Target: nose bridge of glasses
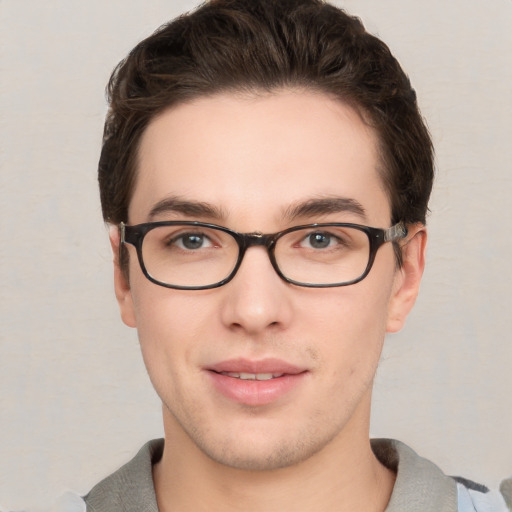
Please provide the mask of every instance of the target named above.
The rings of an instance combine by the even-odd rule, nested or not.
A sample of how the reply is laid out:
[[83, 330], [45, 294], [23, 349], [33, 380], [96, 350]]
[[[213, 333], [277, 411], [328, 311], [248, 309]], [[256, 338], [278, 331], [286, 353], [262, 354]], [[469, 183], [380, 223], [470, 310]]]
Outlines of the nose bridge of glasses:
[[266, 235], [260, 232], [254, 232], [248, 233], [242, 235], [244, 246], [245, 249], [249, 248], [253, 246], [263, 246], [269, 248], [272, 243], [274, 238], [273, 235]]
[[240, 249], [238, 264], [235, 269], [235, 273], [237, 272], [245, 257], [247, 249], [254, 247], [260, 247], [266, 251], [271, 264], [274, 269], [281, 278], [282, 278], [273, 254], [273, 247], [275, 244], [277, 238], [278, 238], [276, 234], [264, 234], [261, 232], [254, 232], [250, 233], [238, 233], [238, 241]]

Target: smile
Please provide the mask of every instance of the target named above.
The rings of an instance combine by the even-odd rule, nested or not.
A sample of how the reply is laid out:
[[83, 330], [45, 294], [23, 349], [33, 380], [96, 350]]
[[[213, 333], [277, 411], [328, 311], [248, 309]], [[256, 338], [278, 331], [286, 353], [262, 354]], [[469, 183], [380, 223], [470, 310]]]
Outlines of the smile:
[[225, 399], [240, 404], [251, 406], [262, 406], [285, 401], [307, 381], [307, 377], [310, 373], [307, 368], [297, 366], [281, 359], [269, 358], [261, 360], [252, 360], [241, 358], [221, 361], [205, 368], [207, 374], [212, 385], [213, 390]]
[[248, 373], [240, 372], [242, 373], [232, 372], [219, 372], [223, 375], [234, 378], [245, 380], [253, 380], [264, 381], [269, 380], [281, 377], [285, 374], [281, 373], [274, 374], [270, 373]]

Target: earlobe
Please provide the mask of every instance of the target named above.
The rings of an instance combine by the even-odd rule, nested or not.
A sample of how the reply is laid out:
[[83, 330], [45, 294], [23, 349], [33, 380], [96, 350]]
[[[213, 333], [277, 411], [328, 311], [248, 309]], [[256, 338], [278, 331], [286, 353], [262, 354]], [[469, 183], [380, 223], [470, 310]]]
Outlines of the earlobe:
[[122, 320], [128, 327], [136, 327], [135, 315], [132, 296], [130, 286], [122, 269], [120, 263], [120, 235], [118, 227], [114, 225], [109, 225], [109, 237], [113, 254], [114, 276], [114, 283], [115, 293], [118, 303]]
[[408, 227], [409, 231], [407, 241], [402, 247], [403, 263], [401, 268], [397, 270], [393, 290], [388, 309], [387, 332], [397, 332], [404, 326], [405, 321], [415, 302], [419, 291], [420, 284], [424, 269], [425, 263], [425, 254], [427, 238], [426, 227], [422, 224], [418, 224]]

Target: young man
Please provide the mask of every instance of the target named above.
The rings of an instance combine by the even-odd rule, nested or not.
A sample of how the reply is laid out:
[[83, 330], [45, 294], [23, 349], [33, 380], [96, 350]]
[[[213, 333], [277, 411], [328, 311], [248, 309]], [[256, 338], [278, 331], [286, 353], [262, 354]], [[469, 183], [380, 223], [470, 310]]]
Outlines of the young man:
[[115, 71], [109, 85], [110, 103], [99, 170], [102, 205], [115, 257], [115, 287], [123, 321], [138, 330], [144, 361], [153, 384], [162, 401], [165, 439], [151, 442], [132, 461], [92, 489], [85, 499], [88, 511], [209, 511], [224, 510], [365, 511], [406, 511], [507, 510], [502, 497], [470, 482], [459, 483], [397, 441], [369, 441], [369, 424], [372, 384], [386, 333], [400, 330], [416, 299], [423, 270], [426, 239], [425, 218], [433, 177], [432, 145], [408, 79], [383, 42], [365, 32], [360, 22], [326, 3], [314, 0], [217, 0], [165, 26], [137, 46]]

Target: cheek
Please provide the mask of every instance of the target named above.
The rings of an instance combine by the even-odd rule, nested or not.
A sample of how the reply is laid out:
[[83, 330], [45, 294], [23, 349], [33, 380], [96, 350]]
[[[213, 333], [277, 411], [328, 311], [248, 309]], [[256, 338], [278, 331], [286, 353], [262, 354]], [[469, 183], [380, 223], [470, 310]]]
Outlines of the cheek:
[[353, 344], [359, 345], [363, 342], [373, 344], [385, 335], [388, 306], [391, 294], [392, 279], [387, 283], [378, 287], [364, 281], [352, 286], [328, 289], [316, 290], [303, 300], [296, 303], [298, 307], [297, 317], [302, 319], [304, 328], [310, 327], [309, 332], [314, 335], [316, 330], [321, 344], [323, 338], [332, 340], [337, 339], [340, 345]]
[[194, 350], [204, 337], [203, 327], [208, 320], [205, 312], [201, 311], [201, 307], [196, 298], [191, 295], [157, 286], [146, 280], [146, 282], [133, 282], [132, 287], [132, 292], [138, 335], [145, 364], [152, 380], [156, 379], [165, 378], [180, 372], [183, 367], [193, 358]]
[[318, 297], [303, 302], [303, 307], [298, 316], [303, 319], [303, 330], [309, 334], [311, 346], [322, 360], [322, 365], [329, 368], [332, 381], [339, 383], [341, 379], [371, 379], [378, 363], [386, 331], [388, 306], [391, 290], [391, 284], [379, 287], [371, 286], [371, 281], [363, 281], [351, 287], [319, 291]]
[[162, 296], [159, 290], [152, 290], [148, 293], [140, 293], [136, 295], [135, 306], [138, 336], [144, 363], [151, 382], [162, 403], [167, 405], [171, 404], [175, 413], [184, 415], [182, 404], [188, 404], [193, 407], [194, 397], [190, 395], [190, 388], [187, 384], [191, 378], [190, 370], [193, 366], [189, 363], [195, 360], [194, 355], [195, 340], [202, 339], [198, 333], [196, 317], [192, 314], [193, 309], [174, 296], [172, 291], [162, 288], [166, 297]]

